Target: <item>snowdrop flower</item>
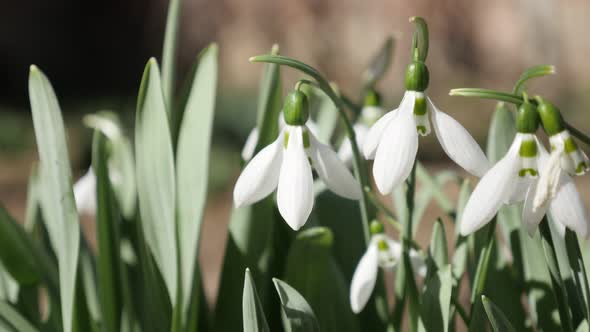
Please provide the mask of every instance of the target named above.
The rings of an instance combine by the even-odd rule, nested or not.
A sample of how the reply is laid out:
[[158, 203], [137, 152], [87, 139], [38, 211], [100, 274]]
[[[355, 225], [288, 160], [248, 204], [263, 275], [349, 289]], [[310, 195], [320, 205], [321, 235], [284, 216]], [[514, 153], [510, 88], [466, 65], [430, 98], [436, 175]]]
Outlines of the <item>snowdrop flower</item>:
[[[246, 162], [250, 160], [254, 154], [256, 147], [258, 143], [259, 135], [258, 127], [254, 127], [249, 134], [247, 138], [241, 153], [242, 160], [246, 161]], [[318, 135], [319, 131], [316, 123], [309, 118], [305, 124], [314, 136]], [[282, 112], [279, 118], [279, 129], [282, 130], [286, 124]]]
[[92, 216], [96, 216], [96, 176], [91, 166], [86, 173], [74, 184], [74, 196], [78, 212], [85, 215]]
[[462, 125], [447, 114], [437, 109], [424, 92], [428, 85], [429, 77], [429, 72], [424, 62], [415, 59], [407, 68], [405, 84], [406, 91], [398, 109], [388, 113], [376, 122], [368, 133], [364, 143], [363, 150], [366, 159], [374, 159], [373, 174], [378, 190], [383, 194], [391, 193], [393, 189], [404, 182], [408, 177], [414, 165], [418, 148], [418, 135], [427, 136], [431, 131], [431, 122], [437, 137], [443, 149], [452, 160], [469, 172], [477, 176], [482, 176], [489, 168], [489, 162], [478, 144]]
[[[353, 127], [357, 144], [360, 147], [364, 146], [363, 145], [367, 134], [370, 128], [378, 119], [384, 115], [384, 110], [379, 106], [380, 102], [380, 98], [377, 92], [370, 90], [365, 97], [365, 102], [357, 122], [355, 123]], [[352, 164], [353, 155], [352, 148], [349, 138], [347, 136], [343, 141], [339, 149], [338, 154], [339, 158], [346, 163], [349, 168]]]
[[[369, 299], [375, 286], [379, 267], [384, 269], [395, 270], [397, 266], [397, 263], [401, 261], [402, 251], [401, 243], [393, 240], [383, 233], [383, 225], [375, 220], [371, 225], [371, 229], [372, 237], [365, 253], [360, 260], [356, 268], [351, 282], [350, 299], [351, 308], [354, 313], [358, 313], [362, 311]], [[426, 274], [426, 265], [424, 260], [418, 252], [412, 249], [409, 254], [414, 273], [423, 276]]]
[[284, 116], [286, 124], [275, 141], [263, 149], [248, 163], [239, 177], [235, 186], [233, 194], [235, 205], [239, 207], [257, 202], [270, 194], [277, 188], [277, 203], [280, 214], [294, 231], [300, 229], [305, 223], [311, 212], [314, 202], [312, 166], [328, 188], [341, 196], [351, 199], [360, 199], [361, 193], [359, 184], [347, 168], [338, 158], [336, 153], [328, 146], [318, 141], [311, 131], [305, 124], [308, 118], [308, 108], [307, 98], [302, 92], [295, 90], [286, 97], [284, 108]]
[[534, 106], [528, 102], [521, 105], [518, 110], [517, 125], [518, 132], [507, 154], [483, 176], [470, 197], [464, 209], [460, 224], [460, 233], [465, 237], [486, 225], [503, 205], [525, 201], [522, 214], [523, 221], [531, 237], [542, 218], [548, 210], [559, 231], [564, 234], [566, 226], [575, 231], [582, 237], [586, 237], [588, 233], [588, 219], [581, 198], [569, 176], [562, 174], [556, 190], [556, 194], [550, 204], [543, 205], [540, 209], [533, 209], [533, 197], [546, 171], [549, 157], [547, 152], [534, 134], [539, 124], [539, 116]]
[[590, 170], [590, 161], [584, 152], [580, 150], [568, 130], [564, 128], [560, 112], [554, 105], [538, 96], [537, 97], [538, 109], [544, 129], [549, 136], [551, 150], [551, 154], [545, 168], [545, 170], [540, 178], [533, 202], [533, 209], [535, 210], [539, 208], [556, 195], [562, 176], [561, 174], [563, 170], [570, 175], [583, 175]]

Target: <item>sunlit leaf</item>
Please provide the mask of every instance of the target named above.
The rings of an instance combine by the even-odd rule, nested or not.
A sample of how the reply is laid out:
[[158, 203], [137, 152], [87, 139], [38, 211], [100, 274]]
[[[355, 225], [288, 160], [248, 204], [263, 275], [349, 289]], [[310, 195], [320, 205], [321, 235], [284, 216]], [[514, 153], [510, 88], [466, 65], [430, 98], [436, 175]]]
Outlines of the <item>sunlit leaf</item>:
[[424, 331], [448, 331], [450, 317], [449, 316], [453, 283], [451, 269], [451, 265], [444, 265], [430, 279], [426, 281], [424, 292], [421, 296], [421, 304], [420, 308], [421, 326]]
[[492, 328], [495, 332], [507, 332], [516, 331], [508, 320], [505, 315], [490, 299], [485, 296], [482, 296], [482, 300], [485, 311], [491, 324]]
[[150, 59], [146, 65], [139, 93], [137, 105], [135, 138], [136, 168], [137, 185], [142, 228], [148, 245], [165, 282], [172, 303], [176, 303], [178, 280], [175, 211], [175, 203], [176, 197], [172, 143], [164, 99], [162, 93], [159, 70], [155, 59]]
[[275, 278], [273, 281], [281, 301], [282, 307], [281, 312], [283, 319], [284, 328], [286, 332], [319, 332], [320, 330], [316, 317], [311, 307], [303, 296], [287, 283]]
[[72, 331], [72, 322], [78, 260], [80, 235], [79, 220], [72, 189], [71, 171], [63, 122], [59, 105], [51, 84], [43, 73], [35, 66], [31, 66], [29, 78], [29, 94], [40, 160], [40, 171], [42, 182], [42, 208], [54, 249], [57, 254], [59, 267], [60, 293], [64, 331], [68, 332]]
[[243, 332], [269, 332], [269, 328], [264, 314], [260, 300], [257, 293], [256, 288], [249, 269], [246, 269], [244, 283], [244, 288], [242, 298], [243, 326]]

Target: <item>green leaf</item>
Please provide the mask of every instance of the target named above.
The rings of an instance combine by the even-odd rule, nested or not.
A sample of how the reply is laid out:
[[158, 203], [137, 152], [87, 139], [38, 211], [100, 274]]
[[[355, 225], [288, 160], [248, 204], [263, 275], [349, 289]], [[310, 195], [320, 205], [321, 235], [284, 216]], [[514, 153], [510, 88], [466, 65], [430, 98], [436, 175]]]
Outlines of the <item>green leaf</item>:
[[493, 115], [488, 134], [487, 147], [487, 156], [491, 163], [495, 164], [505, 155], [513, 141], [516, 134], [516, 129], [514, 117], [510, 110], [505, 104], [500, 102], [497, 105]]
[[428, 331], [448, 331], [450, 313], [451, 296], [453, 284], [453, 280], [450, 265], [445, 265], [428, 280], [421, 298], [420, 314], [421, 320], [421, 330]]
[[171, 113], [173, 99], [175, 75], [176, 52], [178, 29], [180, 21], [181, 8], [182, 0], [171, 0], [169, 3], [164, 40], [162, 56], [162, 82], [164, 98], [166, 102], [167, 108]]
[[494, 332], [504, 332], [515, 331], [515, 330], [502, 311], [489, 299], [486, 296], [482, 295], [482, 302], [491, 325]]
[[[254, 153], [256, 153], [266, 146], [270, 144], [276, 140], [279, 130], [279, 119], [282, 107], [282, 87], [280, 75], [280, 66], [276, 64], [267, 64], [264, 69], [263, 77], [260, 83], [257, 110], [257, 127], [259, 132], [258, 143]], [[277, 55], [279, 51], [279, 47], [276, 43], [271, 50], [271, 54]]]
[[39, 330], [24, 318], [20, 314], [20, 313], [9, 304], [3, 301], [0, 301], [0, 318], [10, 325], [13, 331], [18, 332], [36, 332]]
[[147, 244], [163, 277], [172, 303], [176, 303], [178, 280], [178, 265], [176, 239], [175, 214], [175, 201], [176, 197], [172, 143], [164, 99], [162, 93], [159, 70], [156, 60], [152, 58], [148, 61], [143, 76], [138, 98], [136, 118], [135, 144], [136, 156], [136, 172], [139, 203], [142, 226]]
[[443, 223], [440, 217], [436, 222], [433, 227], [430, 245], [429, 248], [429, 254], [438, 269], [439, 269], [447, 265], [449, 260], [447, 250], [447, 243], [445, 231]]
[[372, 59], [369, 65], [363, 74], [364, 86], [371, 86], [375, 84], [387, 71], [390, 66], [393, 54], [395, 43], [393, 36], [388, 36], [383, 45], [378, 52]]
[[31, 66], [29, 78], [29, 93], [37, 143], [40, 159], [40, 167], [43, 184], [42, 207], [50, 236], [58, 258], [63, 327], [66, 332], [71, 332], [74, 306], [80, 235], [79, 220], [72, 189], [71, 174], [64, 127], [59, 105], [51, 84], [43, 73], [35, 66]]
[[[98, 272], [100, 305], [103, 317], [102, 323], [108, 331], [116, 331], [121, 324], [122, 302], [121, 288], [119, 283], [122, 265], [120, 251], [120, 241], [119, 230], [121, 219], [117, 207], [115, 197], [109, 176], [109, 171], [108, 167], [109, 161], [107, 138], [101, 131], [95, 131], [93, 143], [93, 168], [96, 175], [96, 186], [97, 208], [96, 218], [98, 251]], [[86, 265], [84, 271], [90, 268]], [[89, 278], [85, 275], [84, 281]]]
[[2, 264], [0, 264], [0, 301], [2, 301], [14, 303], [17, 299], [19, 292], [19, 286], [17, 282], [6, 270]]
[[243, 332], [268, 332], [269, 329], [256, 288], [249, 269], [246, 269], [244, 283], [244, 287], [242, 299], [243, 323]]
[[306, 298], [316, 315], [321, 331], [360, 331], [358, 317], [353, 314], [349, 302], [349, 286], [332, 256], [332, 248], [334, 241], [333, 233], [326, 227], [314, 227], [301, 232], [297, 236], [290, 249], [286, 263], [285, 281], [300, 292], [302, 296]]
[[319, 332], [320, 330], [318, 323], [313, 310], [304, 297], [294, 288], [285, 282], [275, 278], [273, 278], [276, 290], [279, 295], [282, 307], [281, 313], [283, 318], [284, 328], [286, 332]]
[[180, 261], [183, 301], [183, 310], [187, 310], [194, 278], [193, 274], [197, 260], [197, 253], [200, 235], [200, 229], [207, 197], [207, 184], [209, 169], [209, 155], [215, 107], [215, 97], [217, 77], [217, 59], [218, 53], [217, 46], [213, 44], [202, 52], [199, 58], [199, 63], [194, 73], [192, 85], [184, 111], [179, 133], [176, 158], [177, 220]]
[[10, 216], [3, 206], [0, 205], [0, 258], [4, 268], [20, 285], [30, 285], [38, 283], [42, 277], [42, 273], [39, 269], [38, 263], [33, 251], [31, 240], [20, 225]]

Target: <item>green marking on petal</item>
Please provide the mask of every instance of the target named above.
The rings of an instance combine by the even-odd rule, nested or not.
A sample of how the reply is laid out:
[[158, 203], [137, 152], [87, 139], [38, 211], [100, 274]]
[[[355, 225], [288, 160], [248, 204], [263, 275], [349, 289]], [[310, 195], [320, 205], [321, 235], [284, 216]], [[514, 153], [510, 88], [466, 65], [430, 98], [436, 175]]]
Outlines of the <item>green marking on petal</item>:
[[522, 157], [533, 157], [537, 156], [537, 145], [535, 141], [533, 140], [525, 140], [521, 142], [521, 143], [519, 151], [519, 155]]
[[572, 137], [568, 137], [564, 142], [564, 149], [566, 153], [571, 153], [577, 151], [577, 145], [573, 139]]
[[580, 162], [576, 169], [576, 174], [579, 174], [577, 175], [583, 174], [588, 167], [588, 164], [585, 162]]
[[520, 178], [521, 177], [525, 177], [528, 172], [530, 174], [530, 176], [535, 177], [539, 174], [538, 173], [535, 169], [528, 168], [526, 169], [521, 169], [518, 174]]
[[287, 131], [285, 131], [284, 136], [284, 148], [286, 149], [288, 146], [289, 136], [289, 132]]
[[416, 126], [417, 131], [422, 135], [426, 135], [427, 131], [426, 127], [421, 125], [417, 125], [419, 126]]
[[380, 239], [377, 244], [379, 251], [386, 251], [388, 250], [388, 246], [387, 242], [383, 239]]
[[303, 133], [303, 144], [306, 149], [310, 147], [310, 139], [308, 130], [304, 130]]
[[426, 114], [427, 112], [426, 98], [422, 95], [423, 96], [416, 96], [413, 113], [416, 115], [422, 116]]

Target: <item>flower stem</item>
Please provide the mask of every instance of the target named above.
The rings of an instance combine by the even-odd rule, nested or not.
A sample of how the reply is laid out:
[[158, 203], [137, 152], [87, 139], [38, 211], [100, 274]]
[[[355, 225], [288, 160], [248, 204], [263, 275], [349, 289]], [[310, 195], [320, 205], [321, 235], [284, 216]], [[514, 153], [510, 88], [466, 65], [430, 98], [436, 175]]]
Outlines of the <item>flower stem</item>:
[[360, 209], [365, 240], [368, 245], [370, 239], [369, 224], [372, 219], [369, 213], [369, 198], [367, 194], [362, 188], [370, 186], [369, 179], [365, 163], [361, 156], [353, 126], [345, 111], [346, 104], [337, 94], [332, 88], [328, 81], [314, 68], [298, 60], [284, 56], [276, 55], [261, 55], [250, 58], [250, 62], [261, 62], [274, 63], [291, 67], [300, 71], [310, 76], [317, 82], [318, 86], [332, 101], [336, 107], [343, 122], [352, 147], [353, 157], [354, 173], [360, 184], [362, 195], [360, 202]]
[[565, 240], [566, 250], [570, 267], [571, 267], [573, 273], [574, 283], [578, 291], [577, 294], [585, 316], [588, 321], [590, 321], [590, 308], [589, 297], [590, 291], [584, 263], [579, 243], [575, 233], [569, 229], [566, 229]]
[[467, 314], [465, 310], [455, 296], [452, 296], [451, 298], [451, 302], [455, 308], [456, 311], [459, 315], [466, 326], [470, 325], [469, 324], [470, 318], [468, 314]]
[[416, 184], [416, 162], [415, 162], [407, 182], [406, 201], [408, 212], [406, 221], [404, 224], [405, 227], [402, 234], [402, 257], [405, 274], [405, 283], [407, 291], [406, 296], [409, 297], [409, 325], [410, 331], [418, 331], [419, 302], [419, 298], [417, 286], [415, 280], [412, 266], [409, 255], [411, 247], [412, 237], [412, 224]]
[[543, 248], [546, 260], [547, 266], [549, 270], [553, 289], [558, 308], [560, 319], [560, 321], [563, 331], [568, 332], [573, 332], [571, 316], [569, 311], [567, 295], [564, 282], [561, 276], [560, 272], [553, 240], [552, 239], [547, 217], [545, 215], [539, 226]]

